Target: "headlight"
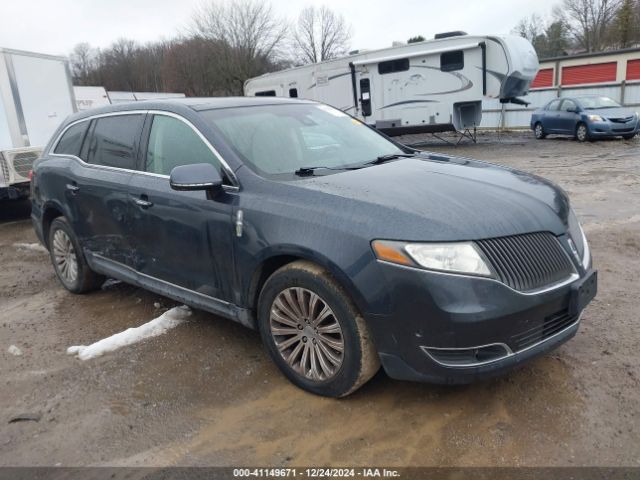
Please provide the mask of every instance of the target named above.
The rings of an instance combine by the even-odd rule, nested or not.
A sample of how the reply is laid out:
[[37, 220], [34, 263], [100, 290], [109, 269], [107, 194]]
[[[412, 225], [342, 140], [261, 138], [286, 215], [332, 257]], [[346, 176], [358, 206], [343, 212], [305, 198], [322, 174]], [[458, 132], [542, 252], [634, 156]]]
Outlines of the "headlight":
[[587, 117], [589, 121], [599, 122], [604, 120], [601, 116], [597, 115], [588, 115]]
[[427, 269], [457, 273], [484, 276], [491, 276], [491, 271], [479, 250], [473, 242], [437, 243], [408, 243], [392, 241], [384, 241], [376, 240], [371, 244], [378, 259], [407, 266], [421, 267]]

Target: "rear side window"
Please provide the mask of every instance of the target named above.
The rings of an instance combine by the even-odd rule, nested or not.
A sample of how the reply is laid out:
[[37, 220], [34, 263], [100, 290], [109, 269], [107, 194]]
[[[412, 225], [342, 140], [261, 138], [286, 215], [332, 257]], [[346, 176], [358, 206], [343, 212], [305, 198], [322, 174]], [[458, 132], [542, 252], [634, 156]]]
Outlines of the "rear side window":
[[72, 126], [67, 129], [58, 142], [54, 150], [54, 154], [61, 154], [79, 156], [81, 147], [89, 124], [89, 121], [83, 121]]
[[207, 163], [211, 164], [218, 169], [222, 178], [226, 178], [220, 161], [208, 146], [192, 128], [181, 120], [172, 117], [161, 115], [155, 115], [153, 120], [148, 143], [146, 159], [146, 171], [159, 174], [169, 175], [174, 167], [188, 164]]
[[378, 63], [378, 70], [379, 74], [386, 74], [405, 71], [408, 71], [410, 67], [408, 58], [401, 59], [397, 59]]
[[98, 118], [95, 123], [88, 154], [88, 162], [93, 164], [133, 170], [136, 169], [136, 153], [138, 141], [143, 124], [144, 116], [140, 114], [122, 115]]
[[462, 70], [464, 67], [464, 52], [460, 50], [455, 51], [445, 52], [441, 54], [441, 71], [451, 71]]

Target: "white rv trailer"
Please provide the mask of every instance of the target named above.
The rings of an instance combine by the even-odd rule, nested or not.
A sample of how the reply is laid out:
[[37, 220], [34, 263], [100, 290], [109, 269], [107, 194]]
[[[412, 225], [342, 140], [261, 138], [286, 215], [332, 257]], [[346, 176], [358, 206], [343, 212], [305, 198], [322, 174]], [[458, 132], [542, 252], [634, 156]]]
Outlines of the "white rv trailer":
[[353, 54], [342, 58], [266, 74], [247, 80], [244, 86], [245, 96], [277, 96], [305, 98], [324, 102], [353, 115], [390, 135], [452, 131], [469, 132], [481, 124], [483, 98], [498, 99], [502, 102], [520, 103], [519, 96], [526, 94], [538, 70], [538, 58], [531, 44], [523, 38], [514, 36], [472, 36], [459, 31], [436, 35], [436, 39], [379, 50]]
[[62, 120], [76, 111], [73, 89], [67, 59], [64, 57], [0, 48], [0, 198], [17, 198], [28, 194], [29, 179], [28, 175], [34, 160], [38, 158], [42, 149]]
[[177, 98], [185, 98], [185, 93], [156, 92], [139, 92], [117, 91], [109, 91], [108, 93], [111, 103], [115, 104], [119, 103], [148, 100], [163, 100]]

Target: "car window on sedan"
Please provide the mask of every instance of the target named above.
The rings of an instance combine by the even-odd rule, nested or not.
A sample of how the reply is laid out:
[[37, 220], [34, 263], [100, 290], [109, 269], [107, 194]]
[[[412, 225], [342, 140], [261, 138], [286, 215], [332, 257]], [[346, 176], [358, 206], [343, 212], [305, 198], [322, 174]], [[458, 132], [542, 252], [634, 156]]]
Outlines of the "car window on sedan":
[[572, 100], [568, 99], [565, 99], [561, 107], [563, 111], [574, 111], [578, 108], [577, 107], [576, 103]]
[[146, 158], [146, 172], [169, 175], [174, 167], [188, 164], [209, 163], [218, 169], [222, 178], [226, 178], [220, 160], [194, 130], [184, 122], [173, 117], [155, 114], [150, 132]]
[[144, 115], [136, 114], [130, 115], [118, 115], [98, 118], [95, 124], [88, 153], [88, 163], [132, 170], [136, 169], [136, 147], [144, 119]]
[[81, 121], [67, 129], [58, 142], [53, 153], [56, 154], [70, 155], [79, 157], [81, 148], [89, 123], [88, 121]]
[[547, 105], [546, 110], [551, 111], [555, 111], [559, 109], [561, 101], [563, 100], [559, 99], [551, 102]]
[[590, 109], [613, 108], [618, 108], [622, 106], [612, 99], [608, 97], [602, 97], [594, 96], [592, 97], [582, 97], [578, 98], [583, 107], [588, 110]]
[[321, 166], [326, 174], [371, 162], [380, 156], [406, 154], [399, 147], [359, 121], [330, 106], [314, 104], [287, 104], [218, 109], [201, 112], [203, 116], [224, 138], [245, 163], [260, 175], [282, 178], [289, 177], [299, 169]]

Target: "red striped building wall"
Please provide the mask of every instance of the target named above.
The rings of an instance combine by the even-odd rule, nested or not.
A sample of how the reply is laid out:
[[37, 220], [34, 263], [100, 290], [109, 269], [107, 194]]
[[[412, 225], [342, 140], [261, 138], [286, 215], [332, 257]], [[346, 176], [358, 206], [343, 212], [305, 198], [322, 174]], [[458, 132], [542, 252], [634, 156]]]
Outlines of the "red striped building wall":
[[566, 85], [587, 84], [591, 83], [616, 82], [616, 77], [617, 61], [604, 63], [594, 64], [562, 67], [561, 85]]
[[553, 68], [546, 68], [539, 70], [531, 85], [531, 88], [536, 88], [553, 87]]
[[627, 63], [626, 76], [626, 80], [640, 80], [640, 59], [635, 59], [633, 60], [628, 60]]

